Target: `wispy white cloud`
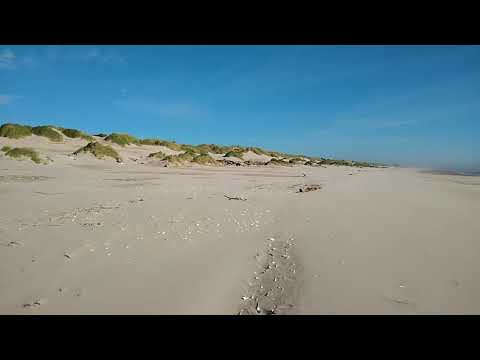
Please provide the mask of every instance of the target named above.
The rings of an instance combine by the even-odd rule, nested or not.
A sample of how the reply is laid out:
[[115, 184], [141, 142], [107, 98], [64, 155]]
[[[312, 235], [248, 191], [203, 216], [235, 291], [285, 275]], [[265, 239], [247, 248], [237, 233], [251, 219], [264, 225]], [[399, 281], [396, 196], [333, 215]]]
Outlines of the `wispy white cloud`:
[[0, 94], [0, 105], [7, 105], [11, 103], [17, 99], [21, 98], [21, 96], [12, 95], [8, 94]]
[[15, 54], [12, 50], [8, 49], [2, 49], [4, 50], [0, 50], [0, 69], [14, 69], [16, 66], [16, 58], [17, 58]]

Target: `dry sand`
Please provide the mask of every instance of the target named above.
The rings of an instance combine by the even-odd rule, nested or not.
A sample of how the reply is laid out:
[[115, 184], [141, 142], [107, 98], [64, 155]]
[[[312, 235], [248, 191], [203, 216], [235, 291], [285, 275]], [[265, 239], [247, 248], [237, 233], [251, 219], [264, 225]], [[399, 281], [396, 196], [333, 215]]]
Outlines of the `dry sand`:
[[[361, 169], [345, 167], [203, 167], [167, 168], [151, 166], [132, 160], [121, 164], [84, 155], [75, 160], [67, 154], [86, 144], [84, 140], [69, 140], [57, 145], [34, 136], [24, 140], [0, 139], [0, 146], [33, 146], [54, 159], [49, 165], [37, 165], [29, 160], [20, 161], [0, 156], [0, 314], [301, 314], [474, 314], [480, 312], [480, 178], [426, 174], [413, 169]], [[139, 159], [162, 147], [130, 146], [120, 151]], [[309, 185], [321, 185], [321, 189], [298, 193], [298, 189]], [[224, 195], [246, 199], [229, 201]]]

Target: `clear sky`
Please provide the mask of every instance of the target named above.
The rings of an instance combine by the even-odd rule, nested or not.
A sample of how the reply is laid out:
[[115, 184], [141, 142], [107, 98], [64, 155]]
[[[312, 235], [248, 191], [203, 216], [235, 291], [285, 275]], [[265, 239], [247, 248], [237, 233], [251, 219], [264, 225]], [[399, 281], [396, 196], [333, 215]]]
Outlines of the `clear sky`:
[[140, 137], [156, 137], [184, 143], [239, 144], [315, 156], [374, 161], [439, 168], [459, 168], [480, 169], [480, 46], [97, 46], [0, 46], [0, 122], [17, 122], [27, 124], [50, 124], [81, 129], [90, 132], [127, 132]]

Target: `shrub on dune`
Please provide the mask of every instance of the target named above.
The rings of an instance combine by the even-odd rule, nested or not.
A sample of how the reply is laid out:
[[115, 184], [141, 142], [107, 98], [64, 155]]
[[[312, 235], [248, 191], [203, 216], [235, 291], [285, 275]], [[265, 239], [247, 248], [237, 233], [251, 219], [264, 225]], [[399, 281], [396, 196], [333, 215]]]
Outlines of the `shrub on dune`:
[[12, 149], [11, 148], [10, 146], [3, 146], [1, 149], [2, 152], [7, 152]]

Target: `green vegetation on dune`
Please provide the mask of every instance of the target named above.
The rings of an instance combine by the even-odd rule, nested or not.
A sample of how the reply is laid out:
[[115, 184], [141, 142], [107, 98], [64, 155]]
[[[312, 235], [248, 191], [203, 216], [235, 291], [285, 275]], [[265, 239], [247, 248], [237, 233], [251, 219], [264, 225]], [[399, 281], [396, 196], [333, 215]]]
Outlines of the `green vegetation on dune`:
[[243, 157], [243, 153], [238, 151], [231, 151], [227, 152], [224, 156], [225, 157], [234, 157], [242, 159], [241, 158]]
[[100, 133], [93, 135], [99, 137], [104, 138], [108, 136], [108, 134]]
[[182, 151], [182, 145], [178, 144], [174, 141], [165, 141], [162, 145], [172, 150], [177, 151]]
[[83, 147], [77, 150], [72, 154], [77, 155], [80, 153], [90, 153], [94, 155], [94, 156], [98, 158], [102, 158], [106, 156], [109, 157], [114, 158], [117, 162], [121, 162], [122, 160], [118, 153], [110, 146], [106, 145], [103, 145], [97, 142], [90, 142], [90, 143]]
[[258, 155], [269, 155], [269, 152], [261, 148], [257, 147], [247, 147], [246, 150], [249, 151], [250, 151]]
[[267, 161], [266, 165], [272, 165], [287, 166], [291, 166], [291, 163], [290, 163], [286, 161], [280, 160], [273, 158], [268, 162]]
[[193, 158], [192, 162], [203, 165], [217, 165], [217, 163], [211, 156], [206, 154], [201, 154], [203, 155], [199, 155]]
[[1, 149], [2, 152], [7, 152], [12, 149], [11, 148], [10, 146], [3, 146]]
[[289, 163], [295, 164], [302, 163], [302, 165], [305, 161], [302, 158], [298, 157], [295, 157], [291, 159], [290, 158]]
[[56, 142], [60, 142], [63, 141], [63, 137], [60, 133], [50, 126], [39, 126], [31, 128], [32, 132], [32, 133], [38, 136], [42, 136], [47, 138], [52, 141]]
[[62, 128], [58, 128], [64, 135], [70, 138], [81, 138], [89, 141], [93, 140], [93, 137], [79, 130], [75, 129]]
[[194, 146], [200, 153], [206, 154], [210, 152], [210, 153], [217, 154], [224, 154], [230, 151], [232, 151], [236, 149], [236, 147], [232, 146], [228, 146], [212, 144], [202, 144]]
[[[39, 156], [38, 152], [31, 148], [13, 148], [5, 152], [5, 156], [6, 155], [10, 157], [17, 158], [27, 157], [31, 159], [34, 162], [38, 164], [42, 162], [42, 161]], [[2, 150], [3, 152], [3, 147]]]
[[107, 141], [109, 141], [117, 144], [121, 146], [123, 146], [131, 144], [140, 144], [141, 142], [135, 137], [128, 134], [114, 133], [113, 133], [104, 138]]
[[184, 162], [189, 162], [193, 160], [196, 155], [193, 153], [188, 151], [181, 154], [175, 155], [179, 161]]
[[197, 150], [194, 146], [186, 145], [181, 145], [182, 150], [186, 153], [188, 153], [194, 155], [199, 153], [198, 148]]
[[170, 163], [175, 163], [180, 164], [193, 161], [194, 155], [188, 152], [186, 152], [181, 154], [175, 155], [171, 155], [165, 156], [162, 160], [166, 161]]
[[[171, 141], [152, 138], [140, 139], [125, 133], [113, 133], [109, 135], [100, 133], [95, 135], [113, 143], [123, 146], [131, 144], [140, 145], [163, 146], [182, 154], [166, 156], [163, 152], [154, 152], [149, 155], [150, 158], [156, 158], [174, 163], [193, 162], [207, 164], [214, 164], [218, 163], [208, 154], [222, 154], [225, 159], [219, 162], [227, 162], [229, 157], [243, 158], [244, 153], [250, 151], [258, 155], [265, 155], [273, 158], [266, 164], [287, 166], [302, 164], [310, 166], [328, 165], [362, 167], [376, 167], [377, 165], [359, 161], [338, 160], [319, 157], [307, 156], [300, 154], [291, 154], [263, 149], [259, 147], [243, 147], [239, 145], [233, 145], [201, 144], [197, 145], [181, 144]], [[0, 126], [0, 136], [15, 139], [20, 139], [34, 134], [48, 138], [52, 141], [59, 142], [63, 140], [62, 134], [70, 138], [81, 138], [90, 141], [88, 145], [80, 150], [93, 153], [96, 157], [105, 156], [111, 156], [119, 161], [120, 157], [113, 148], [96, 143], [93, 137], [77, 129], [69, 129], [51, 125], [34, 127], [11, 123], [6, 123]], [[10, 150], [2, 149], [5, 153]]]
[[160, 151], [159, 152], [151, 153], [147, 156], [150, 158], [155, 158], [164, 159], [166, 155], [166, 154]]
[[25, 125], [16, 124], [10, 123], [6, 123], [1, 126], [0, 127], [0, 136], [15, 139], [19, 139], [25, 137], [31, 136], [32, 134], [32, 127]]
[[142, 140], [138, 140], [138, 144], [145, 145], [149, 145], [164, 146], [172, 150], [176, 151], [180, 151], [184, 150], [183, 147], [184, 145], [177, 144], [175, 141], [170, 141], [158, 139], [140, 139]]
[[164, 141], [156, 139], [141, 139], [140, 141], [139, 139], [139, 144], [144, 145], [162, 145]]
[[51, 126], [40, 126], [32, 127], [27, 125], [23, 125], [10, 123], [5, 123], [0, 128], [0, 136], [15, 139], [19, 139], [30, 136], [33, 134], [40, 136], [45, 137], [55, 142], [61, 142], [63, 139], [62, 135], [58, 132]]

